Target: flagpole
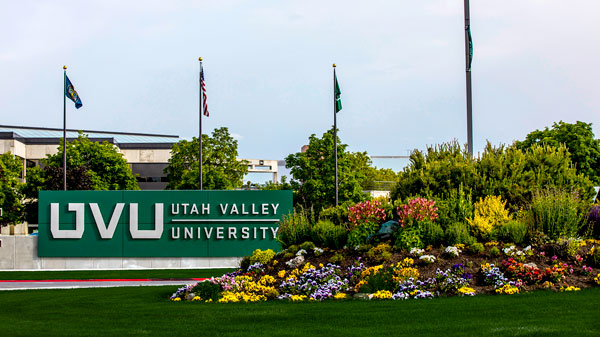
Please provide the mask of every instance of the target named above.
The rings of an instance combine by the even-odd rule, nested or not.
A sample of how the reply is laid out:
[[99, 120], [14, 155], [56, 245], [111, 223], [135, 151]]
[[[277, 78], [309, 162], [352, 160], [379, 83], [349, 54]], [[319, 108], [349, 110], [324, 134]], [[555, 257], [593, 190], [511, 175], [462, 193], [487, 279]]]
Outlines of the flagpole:
[[338, 206], [338, 165], [337, 144], [337, 124], [336, 119], [337, 111], [336, 88], [336, 73], [335, 69], [337, 64], [333, 64], [333, 99], [334, 121], [334, 147], [335, 169], [335, 205]]
[[465, 33], [465, 41], [466, 63], [466, 87], [467, 109], [467, 144], [468, 152], [471, 158], [473, 155], [473, 142], [472, 119], [472, 103], [471, 80], [471, 61], [470, 30], [470, 21], [469, 0], [464, 0]]
[[65, 90], [67, 86], [66, 81], [66, 73], [67, 65], [63, 66], [64, 73], [63, 96], [63, 190], [65, 191], [67, 190], [66, 173], [67, 168], [66, 159], [66, 94]]
[[202, 117], [203, 113], [202, 108], [203, 110], [202, 85], [202, 57], [199, 57], [200, 70], [199, 77], [199, 189], [202, 190], [203, 188], [203, 175], [202, 164], [203, 160], [202, 137]]

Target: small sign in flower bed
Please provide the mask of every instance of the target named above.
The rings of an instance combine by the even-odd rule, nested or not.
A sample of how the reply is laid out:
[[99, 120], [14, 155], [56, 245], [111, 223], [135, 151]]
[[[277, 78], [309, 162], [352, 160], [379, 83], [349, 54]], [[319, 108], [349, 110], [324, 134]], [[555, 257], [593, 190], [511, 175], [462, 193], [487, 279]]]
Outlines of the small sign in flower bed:
[[495, 241], [467, 246], [460, 244], [444, 247], [395, 251], [389, 244], [361, 245], [355, 248], [336, 250], [316, 247], [310, 242], [278, 252], [256, 250], [253, 255], [244, 259], [240, 270], [180, 288], [170, 297], [171, 301], [192, 301], [225, 303], [275, 300], [284, 301], [314, 301], [352, 299], [395, 300], [422, 299], [449, 296], [474, 296], [478, 294], [510, 295], [540, 289], [551, 289], [557, 291], [576, 291], [582, 288], [600, 285], [600, 273], [592, 268], [600, 240], [578, 240], [576, 252], [557, 252], [557, 245], [547, 244], [536, 246], [518, 247], [514, 245], [501, 245]]

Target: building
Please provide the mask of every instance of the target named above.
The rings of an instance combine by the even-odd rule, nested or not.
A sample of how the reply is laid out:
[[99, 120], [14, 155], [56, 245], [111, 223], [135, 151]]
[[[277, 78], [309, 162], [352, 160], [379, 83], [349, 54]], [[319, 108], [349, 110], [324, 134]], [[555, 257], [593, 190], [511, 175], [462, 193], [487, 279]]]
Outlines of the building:
[[[71, 141], [77, 138], [80, 130], [88, 136], [90, 140], [101, 142], [105, 141], [114, 144], [127, 161], [133, 173], [138, 175], [138, 183], [141, 190], [160, 190], [166, 188], [167, 180], [163, 170], [167, 166], [173, 144], [179, 141], [179, 137], [175, 135], [169, 135], [81, 130], [67, 129], [67, 140]], [[0, 125], [0, 154], [10, 152], [22, 160], [24, 169], [22, 179], [25, 178], [27, 168], [41, 165], [41, 160], [58, 152], [58, 145], [63, 136], [63, 129], [52, 128]]]

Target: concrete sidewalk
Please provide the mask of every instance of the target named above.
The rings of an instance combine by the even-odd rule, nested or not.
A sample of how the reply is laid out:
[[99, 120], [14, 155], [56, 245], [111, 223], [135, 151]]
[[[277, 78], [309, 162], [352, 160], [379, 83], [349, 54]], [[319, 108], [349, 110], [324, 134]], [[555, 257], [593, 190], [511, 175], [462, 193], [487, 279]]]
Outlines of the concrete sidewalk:
[[88, 288], [111, 287], [151, 286], [162, 286], [166, 285], [179, 286], [190, 284], [205, 280], [204, 278], [192, 278], [190, 279], [103, 279], [81, 280], [0, 280], [0, 290], [22, 290], [45, 289], [65, 289]]

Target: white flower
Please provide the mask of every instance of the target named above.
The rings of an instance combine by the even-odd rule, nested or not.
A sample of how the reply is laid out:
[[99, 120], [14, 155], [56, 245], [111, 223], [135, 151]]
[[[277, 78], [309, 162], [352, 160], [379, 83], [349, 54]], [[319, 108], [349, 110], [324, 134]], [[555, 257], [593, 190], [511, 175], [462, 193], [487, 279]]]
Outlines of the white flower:
[[414, 256], [421, 256], [425, 251], [422, 249], [420, 249], [416, 247], [415, 247], [410, 250], [410, 254]]
[[302, 256], [306, 254], [307, 253], [306, 250], [302, 249], [301, 248], [298, 252], [297, 250], [296, 256]]
[[435, 256], [431, 255], [423, 255], [418, 258], [423, 261], [429, 264], [435, 262], [436, 259]]
[[462, 251], [456, 247], [454, 246], [448, 246], [450, 247], [446, 247], [445, 252], [454, 257], [458, 257], [459, 255]]

